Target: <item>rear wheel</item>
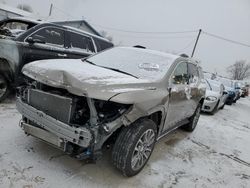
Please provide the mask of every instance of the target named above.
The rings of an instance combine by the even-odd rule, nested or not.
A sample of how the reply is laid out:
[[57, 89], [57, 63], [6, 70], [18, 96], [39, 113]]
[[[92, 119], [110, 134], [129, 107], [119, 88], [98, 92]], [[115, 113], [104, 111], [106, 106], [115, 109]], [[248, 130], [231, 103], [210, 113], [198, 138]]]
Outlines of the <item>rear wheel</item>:
[[191, 121], [187, 124], [182, 126], [182, 128], [186, 131], [190, 132], [194, 131], [195, 127], [196, 128], [200, 115], [201, 108], [201, 104], [199, 102], [199, 105], [197, 107], [195, 112], [192, 117], [191, 116], [189, 120]]
[[4, 76], [0, 74], [0, 102], [1, 102], [8, 96], [10, 89], [9, 83], [8, 82]]
[[112, 158], [114, 166], [121, 171], [122, 171], [123, 175], [130, 177], [135, 175], [139, 173], [143, 168], [147, 162], [150, 157], [153, 150], [156, 139], [157, 132], [155, 123], [151, 120], [147, 119], [142, 119], [132, 124], [128, 127], [123, 128], [118, 137], [115, 143], [112, 153]]

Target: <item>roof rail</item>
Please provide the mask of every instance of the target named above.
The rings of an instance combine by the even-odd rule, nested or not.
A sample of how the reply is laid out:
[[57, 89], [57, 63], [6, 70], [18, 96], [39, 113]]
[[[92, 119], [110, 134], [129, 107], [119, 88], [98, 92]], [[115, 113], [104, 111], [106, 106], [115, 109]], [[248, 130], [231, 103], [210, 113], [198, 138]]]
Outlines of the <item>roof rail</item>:
[[185, 58], [189, 58], [189, 56], [188, 55], [183, 53], [184, 54], [180, 54], [180, 56]]
[[146, 47], [140, 45], [136, 45], [132, 47], [137, 48], [146, 49]]

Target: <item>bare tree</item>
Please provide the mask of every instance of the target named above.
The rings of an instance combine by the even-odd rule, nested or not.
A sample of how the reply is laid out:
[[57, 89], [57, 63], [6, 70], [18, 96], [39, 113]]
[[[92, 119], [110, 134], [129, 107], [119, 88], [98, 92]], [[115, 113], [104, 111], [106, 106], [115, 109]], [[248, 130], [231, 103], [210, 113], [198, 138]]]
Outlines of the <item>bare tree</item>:
[[18, 8], [25, 11], [32, 13], [33, 11], [33, 10], [30, 5], [26, 4], [18, 4], [17, 7]]
[[242, 80], [250, 76], [250, 64], [245, 61], [247, 60], [240, 60], [238, 61], [237, 61], [232, 65], [227, 68], [227, 70], [230, 75], [232, 79], [237, 80]]

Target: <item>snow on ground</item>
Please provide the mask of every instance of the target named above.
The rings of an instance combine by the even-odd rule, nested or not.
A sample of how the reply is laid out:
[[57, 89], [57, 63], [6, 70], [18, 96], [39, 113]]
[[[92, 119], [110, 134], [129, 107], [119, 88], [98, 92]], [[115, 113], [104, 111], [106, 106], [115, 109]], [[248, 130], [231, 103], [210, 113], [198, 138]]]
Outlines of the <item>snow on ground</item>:
[[39, 187], [44, 188], [49, 187], [53, 188], [60, 187], [151, 187], [233, 187], [250, 187], [250, 148], [248, 145], [250, 142], [250, 97], [241, 99], [235, 104], [231, 106], [225, 106], [225, 109], [220, 111], [213, 116], [205, 114], [201, 116], [197, 129], [191, 134], [178, 130], [158, 142], [155, 148], [154, 152], [144, 170], [137, 176], [130, 178], [123, 177], [119, 172], [112, 167], [111, 163], [110, 152], [106, 152], [101, 160], [94, 164], [90, 164], [71, 158], [60, 151], [31, 136], [27, 137], [18, 125], [18, 123], [21, 117], [15, 109], [15, 104], [13, 100], [0, 104], [0, 188], [14, 187], [27, 188]]

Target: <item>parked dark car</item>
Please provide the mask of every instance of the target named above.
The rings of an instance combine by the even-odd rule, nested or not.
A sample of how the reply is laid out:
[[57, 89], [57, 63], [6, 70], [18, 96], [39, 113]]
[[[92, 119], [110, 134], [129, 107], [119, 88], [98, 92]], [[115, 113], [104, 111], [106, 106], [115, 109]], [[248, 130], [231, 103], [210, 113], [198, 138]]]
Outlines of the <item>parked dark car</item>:
[[240, 94], [239, 94], [240, 92], [233, 87], [232, 84], [232, 80], [228, 79], [229, 78], [217, 77], [216, 80], [222, 82], [225, 87], [225, 89], [228, 94], [228, 96], [226, 102], [227, 105], [232, 105], [232, 103], [236, 103], [236, 102], [238, 99]]
[[28, 135], [32, 135], [48, 142], [58, 147], [67, 153], [79, 159], [96, 158], [107, 145], [113, 145], [112, 158], [114, 166], [127, 176], [133, 176], [140, 172], [147, 162], [154, 148], [155, 142], [180, 126], [189, 133], [195, 129], [200, 115], [200, 111], [204, 101], [206, 87], [204, 82], [202, 70], [198, 63], [192, 59], [146, 49], [138, 48], [117, 47], [94, 55], [84, 60], [41, 60], [25, 65], [22, 71], [29, 79], [27, 84], [19, 88], [17, 103], [17, 108], [22, 115], [20, 125]]
[[106, 39], [77, 29], [59, 25], [23, 18], [14, 18], [12, 19], [7, 19], [0, 22], [0, 101], [2, 101], [8, 94], [11, 87], [19, 85], [23, 82], [23, 77], [21, 73], [21, 70], [24, 65], [35, 60], [64, 58], [83, 58], [108, 48], [113, 47], [113, 44]]

